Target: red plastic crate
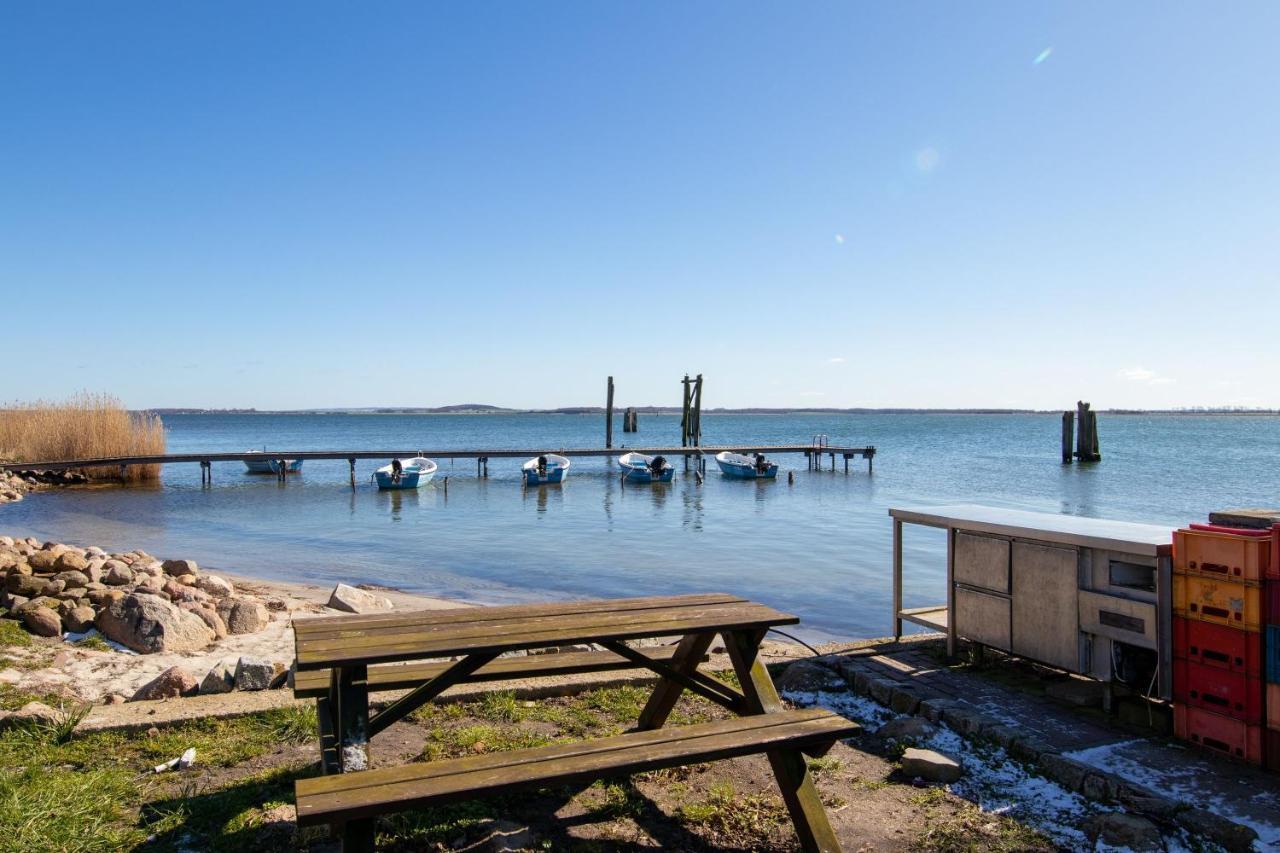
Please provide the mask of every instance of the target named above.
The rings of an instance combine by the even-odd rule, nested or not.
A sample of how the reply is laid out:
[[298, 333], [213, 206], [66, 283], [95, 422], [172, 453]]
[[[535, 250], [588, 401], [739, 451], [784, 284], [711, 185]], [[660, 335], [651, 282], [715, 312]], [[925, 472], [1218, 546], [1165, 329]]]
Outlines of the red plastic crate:
[[1250, 725], [1239, 720], [1180, 703], [1174, 703], [1174, 730], [1177, 737], [1213, 752], [1243, 760], [1253, 764], [1262, 764], [1264, 756], [1263, 738], [1266, 729], [1259, 725]]
[[1204, 666], [1184, 660], [1175, 660], [1173, 674], [1174, 699], [1178, 702], [1235, 718], [1247, 723], [1258, 725], [1264, 722], [1264, 711], [1265, 683], [1259, 678], [1212, 667]]
[[1273, 536], [1272, 531], [1256, 531], [1205, 525], [1192, 525], [1190, 529], [1181, 529], [1174, 532], [1174, 570], [1181, 573], [1241, 582], [1256, 583], [1266, 578], [1277, 577], [1278, 568], [1272, 562]]
[[1267, 683], [1265, 696], [1266, 708], [1266, 724], [1269, 730], [1280, 730], [1280, 684]]
[[1198, 664], [1220, 668], [1258, 678], [1263, 677], [1265, 652], [1262, 634], [1244, 631], [1226, 626], [1175, 616], [1173, 620], [1173, 656]]
[[1266, 768], [1273, 770], [1280, 770], [1280, 731], [1268, 729], [1264, 732], [1264, 745], [1265, 753], [1264, 764]]

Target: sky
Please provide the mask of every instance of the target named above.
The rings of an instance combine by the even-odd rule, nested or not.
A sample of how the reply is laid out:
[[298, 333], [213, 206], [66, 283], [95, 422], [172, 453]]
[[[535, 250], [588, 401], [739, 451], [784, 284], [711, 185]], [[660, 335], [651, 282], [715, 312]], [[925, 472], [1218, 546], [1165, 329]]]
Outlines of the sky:
[[1280, 3], [1266, 2], [496, 3], [74, 3], [13, 1], [0, 6], [0, 314], [7, 332], [0, 364], [0, 401], [60, 398], [82, 390], [112, 393], [132, 407], [430, 406], [469, 402], [524, 407], [602, 404], [606, 375], [615, 376], [619, 405], [679, 404], [683, 374], [705, 374], [705, 406], [1072, 407], [1280, 406], [1280, 97], [1274, 58]]

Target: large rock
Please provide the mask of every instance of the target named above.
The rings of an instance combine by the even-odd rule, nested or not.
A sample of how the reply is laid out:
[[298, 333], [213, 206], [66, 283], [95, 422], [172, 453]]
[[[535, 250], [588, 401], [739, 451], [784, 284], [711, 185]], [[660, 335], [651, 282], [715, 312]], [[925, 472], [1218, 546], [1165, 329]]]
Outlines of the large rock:
[[10, 573], [6, 579], [5, 584], [6, 591], [12, 595], [22, 596], [29, 599], [43, 594], [48, 585], [44, 579], [29, 575]]
[[962, 768], [957, 761], [941, 753], [926, 749], [907, 748], [901, 758], [901, 768], [904, 775], [909, 778], [920, 778], [930, 782], [946, 783], [958, 781], [962, 775]]
[[76, 570], [67, 570], [60, 573], [54, 576], [54, 582], [62, 582], [65, 588], [84, 588], [90, 581], [88, 575], [84, 572]]
[[209, 671], [201, 682], [199, 688], [200, 694], [217, 694], [231, 692], [235, 686], [235, 675], [232, 669], [224, 662], [220, 662]]
[[265, 627], [270, 622], [270, 614], [262, 603], [256, 601], [225, 599], [219, 603], [217, 610], [219, 616], [225, 621], [229, 635], [254, 633]]
[[276, 674], [276, 668], [273, 662], [259, 658], [244, 656], [238, 660], [234, 677], [235, 688], [244, 691], [264, 690], [269, 687]]
[[1165, 850], [1160, 828], [1150, 820], [1139, 816], [1120, 812], [1112, 812], [1095, 815], [1085, 825], [1086, 834], [1093, 843], [1103, 849], [1133, 851], [1133, 853], [1152, 853]]
[[938, 728], [922, 717], [910, 716], [903, 716], [891, 720], [880, 727], [876, 732], [876, 736], [899, 741], [907, 740], [921, 743], [938, 732]]
[[197, 587], [208, 594], [218, 598], [224, 598], [232, 595], [234, 591], [231, 583], [219, 576], [210, 574], [204, 574], [197, 577], [195, 581]]
[[38, 550], [30, 554], [27, 558], [28, 563], [34, 571], [48, 573], [54, 571], [59, 555], [55, 552], [44, 550]]
[[842, 679], [833, 671], [810, 661], [801, 660], [792, 663], [787, 667], [779, 678], [776, 685], [778, 690], [784, 692], [806, 692], [836, 689], [842, 689], [844, 685]]
[[132, 697], [133, 701], [148, 700], [154, 700], [194, 695], [198, 691], [199, 683], [195, 677], [180, 667], [174, 666], [166, 670], [151, 681], [143, 685]]
[[16, 711], [11, 711], [0, 712], [0, 730], [26, 725], [46, 725], [58, 722], [60, 717], [59, 712], [49, 706], [39, 702], [29, 702]]
[[83, 571], [88, 568], [89, 563], [87, 559], [78, 553], [71, 551], [66, 551], [58, 555], [55, 565], [58, 570], [63, 571]]
[[198, 572], [198, 566], [194, 561], [188, 560], [166, 560], [160, 565], [164, 573], [170, 576], [176, 577], [184, 575], [196, 575]]
[[78, 633], [86, 632], [94, 626], [95, 612], [92, 606], [75, 606], [64, 618], [64, 626], [67, 631]]
[[214, 633], [199, 617], [155, 596], [131, 594], [113, 602], [99, 614], [97, 621], [98, 630], [110, 639], [141, 653], [170, 652], [184, 653], [202, 650], [214, 641]]
[[182, 607], [200, 618], [214, 633], [216, 640], [224, 639], [228, 634], [227, 624], [218, 613], [210, 607], [190, 604]]
[[127, 564], [118, 560], [110, 560], [104, 566], [104, 574], [102, 580], [106, 585], [121, 586], [131, 583], [134, 579], [134, 572]]
[[390, 609], [394, 606], [389, 599], [383, 596], [379, 596], [343, 583], [338, 583], [331, 594], [326, 606], [330, 608], [357, 614]]
[[60, 636], [62, 626], [61, 619], [57, 612], [46, 607], [41, 606], [24, 610], [22, 617], [23, 624], [30, 632], [39, 636], [48, 637]]
[[105, 589], [99, 590], [89, 589], [86, 596], [93, 605], [100, 608], [108, 607], [113, 602], [122, 599], [128, 594], [121, 589]]

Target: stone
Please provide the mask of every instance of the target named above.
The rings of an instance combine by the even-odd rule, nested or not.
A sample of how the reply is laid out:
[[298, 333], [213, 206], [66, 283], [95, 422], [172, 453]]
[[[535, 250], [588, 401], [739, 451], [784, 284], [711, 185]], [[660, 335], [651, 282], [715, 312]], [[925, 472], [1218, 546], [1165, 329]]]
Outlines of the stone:
[[921, 701], [919, 711], [920, 715], [931, 722], [938, 723], [942, 722], [945, 713], [951, 708], [958, 704], [959, 700], [947, 698], [938, 698]]
[[122, 694], [116, 693], [108, 693], [103, 699], [103, 704], [110, 705], [115, 705], [122, 704], [127, 700]]
[[82, 633], [94, 627], [95, 612], [92, 606], [77, 606], [64, 617], [64, 626], [68, 632]]
[[354, 613], [365, 613], [373, 611], [392, 609], [393, 605], [389, 599], [383, 596], [379, 596], [343, 583], [338, 583], [332, 592], [326, 606], [333, 609]]
[[119, 589], [105, 589], [99, 590], [89, 589], [86, 596], [94, 606], [102, 608], [108, 607], [114, 601], [119, 600], [125, 597], [127, 593]]
[[44, 592], [43, 594], [47, 596], [54, 596], [65, 589], [66, 586], [65, 581], [61, 580], [53, 579], [46, 581]]
[[274, 662], [259, 658], [244, 656], [237, 661], [234, 677], [235, 688], [244, 691], [264, 690], [268, 688], [276, 674]]
[[1191, 808], [1178, 812], [1177, 817], [1178, 823], [1194, 835], [1203, 837], [1221, 846], [1231, 853], [1247, 853], [1256, 849], [1257, 835], [1256, 831], [1249, 827], [1235, 822], [1214, 812], [1201, 808]]
[[54, 566], [61, 571], [83, 571], [88, 568], [89, 563], [87, 559], [78, 553], [71, 551], [66, 551], [59, 554]]
[[231, 667], [221, 661], [209, 671], [201, 682], [199, 688], [199, 694], [217, 694], [231, 692], [235, 687], [235, 675]]
[[24, 705], [16, 711], [8, 712], [0, 712], [0, 730], [23, 726], [56, 724], [60, 719], [60, 713], [46, 704], [32, 701]]
[[1099, 681], [1081, 678], [1069, 678], [1051, 683], [1045, 688], [1045, 695], [1076, 707], [1101, 707], [1106, 685]]
[[195, 583], [198, 588], [210, 595], [220, 598], [224, 598], [232, 595], [234, 591], [231, 583], [219, 576], [211, 574], [204, 574], [196, 577]]
[[886, 706], [890, 704], [893, 691], [897, 687], [897, 683], [891, 679], [885, 678], [870, 678], [867, 683], [867, 691], [871, 698], [880, 704]]
[[196, 575], [198, 572], [197, 564], [193, 561], [189, 560], [165, 560], [161, 565], [163, 572], [170, 576], [177, 577], [183, 575]]
[[45, 637], [61, 636], [62, 624], [60, 616], [55, 611], [43, 606], [23, 610], [22, 617], [23, 624], [31, 633]]
[[89, 583], [95, 583], [100, 582], [103, 574], [101, 563], [93, 562], [83, 572], [87, 578]]
[[61, 572], [53, 577], [53, 581], [62, 583], [65, 588], [70, 588], [77, 587], [82, 588], [90, 582], [89, 578], [84, 572], [76, 570], [70, 570]]
[[200, 618], [154, 596], [131, 594], [113, 602], [98, 614], [97, 629], [107, 637], [141, 653], [166, 652], [184, 653], [202, 650], [214, 641], [214, 633]]
[[225, 639], [228, 634], [227, 626], [221, 616], [212, 608], [196, 605], [191, 607], [190, 612], [200, 618], [213, 632], [216, 640]]
[[58, 554], [45, 550], [38, 550], [28, 555], [27, 562], [35, 572], [49, 573], [54, 571], [58, 560]]
[[825, 690], [837, 690], [843, 688], [843, 680], [830, 669], [807, 660], [799, 660], [790, 664], [777, 680], [776, 687], [781, 692], [809, 692]]
[[[253, 633], [259, 631], [269, 623], [270, 615], [263, 604], [257, 601], [224, 599], [217, 608], [218, 615], [222, 617], [226, 624], [228, 634], [232, 635]], [[229, 607], [222, 606], [229, 603]]]
[[195, 695], [199, 688], [199, 683], [193, 675], [178, 666], [173, 666], [159, 674], [156, 678], [140, 687], [134, 695], [132, 701], [155, 700]]
[[104, 565], [104, 574], [102, 580], [106, 585], [121, 586], [131, 583], [134, 579], [134, 572], [128, 565], [121, 561], [111, 560]]
[[909, 778], [921, 778], [928, 782], [947, 783], [958, 781], [963, 774], [961, 766], [955, 759], [934, 750], [909, 748], [903, 754], [901, 761], [902, 773]]
[[937, 727], [921, 717], [899, 717], [884, 724], [875, 733], [878, 737], [899, 741], [906, 741], [923, 742], [938, 732]]
[[7, 592], [4, 595], [4, 605], [11, 611], [16, 612], [30, 600], [24, 596], [14, 595]]
[[190, 574], [185, 574], [174, 577], [176, 581], [180, 585], [189, 587], [195, 585], [196, 579], [196, 575]]
[[889, 706], [895, 713], [912, 715], [916, 713], [920, 704], [920, 698], [908, 689], [900, 688], [896, 688], [892, 691]]
[[1056, 754], [1049, 753], [1041, 755], [1037, 763], [1037, 767], [1043, 775], [1073, 791], [1079, 791], [1083, 788], [1084, 782], [1090, 771], [1088, 766], [1073, 759]]
[[5, 588], [8, 593], [24, 597], [29, 599], [43, 594], [48, 585], [45, 580], [31, 575], [12, 573], [7, 576], [5, 583]]
[[1108, 849], [1132, 851], [1136, 853], [1156, 853], [1165, 849], [1159, 827], [1148, 819], [1135, 815], [1118, 812], [1096, 814], [1085, 823], [1084, 828], [1086, 835], [1093, 844]]

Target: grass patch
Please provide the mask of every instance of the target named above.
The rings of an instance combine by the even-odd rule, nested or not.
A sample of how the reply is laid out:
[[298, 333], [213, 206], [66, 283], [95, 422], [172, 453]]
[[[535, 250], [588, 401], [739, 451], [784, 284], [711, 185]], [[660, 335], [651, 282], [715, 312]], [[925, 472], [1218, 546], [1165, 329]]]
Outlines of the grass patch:
[[105, 652], [113, 649], [101, 636], [95, 635], [91, 635], [75, 641], [74, 640], [73, 645], [80, 648]]
[[959, 802], [951, 812], [944, 814], [942, 808], [935, 806], [926, 813], [926, 828], [913, 842], [912, 849], [930, 851], [934, 853], [1023, 853], [1027, 851], [1054, 851], [1061, 849], [1043, 834], [1006, 816], [984, 812], [972, 804]]
[[680, 816], [684, 821], [707, 830], [718, 844], [754, 848], [787, 818], [786, 811], [779, 798], [754, 795], [738, 795], [731, 783], [725, 782], [713, 786], [706, 797], [696, 802], [681, 806]]
[[[16, 621], [10, 618], [0, 618], [0, 646], [7, 647], [30, 647], [33, 643], [32, 636]], [[10, 615], [8, 611], [4, 611], [0, 616], [6, 617]]]
[[29, 851], [113, 851], [132, 847], [143, 839], [144, 834], [126, 822], [127, 811], [139, 800], [139, 793], [130, 773], [119, 768], [90, 771], [31, 766], [15, 770], [0, 770], [0, 835], [5, 849]]

